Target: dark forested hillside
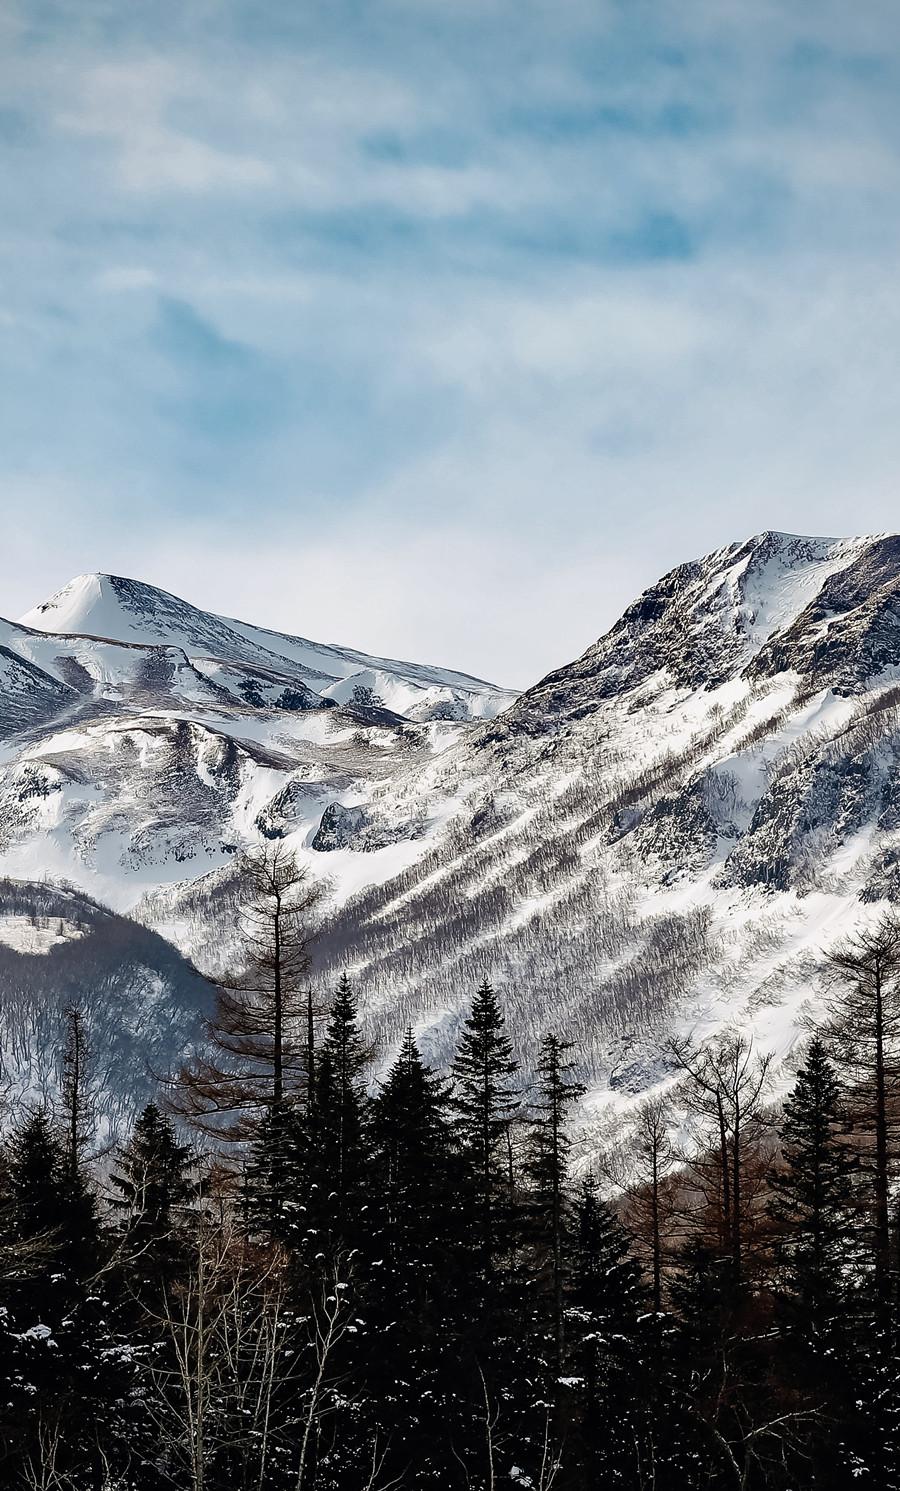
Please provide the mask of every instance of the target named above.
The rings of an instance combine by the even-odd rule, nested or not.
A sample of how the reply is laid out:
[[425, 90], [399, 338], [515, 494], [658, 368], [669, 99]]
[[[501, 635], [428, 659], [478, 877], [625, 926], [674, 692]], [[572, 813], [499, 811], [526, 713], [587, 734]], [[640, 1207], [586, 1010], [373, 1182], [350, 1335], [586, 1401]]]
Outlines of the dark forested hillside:
[[76, 890], [42, 883], [0, 879], [0, 1079], [7, 1101], [53, 1103], [59, 1094], [67, 1008], [79, 1010], [91, 1051], [92, 1101], [99, 1131], [110, 1140], [126, 1129], [139, 1109], [156, 1090], [160, 1079], [178, 1066], [185, 1054], [202, 1043], [204, 1024], [213, 1007], [213, 989], [172, 945], [153, 931], [110, 911]]
[[[177, 1083], [157, 1092], [112, 1154], [98, 1154], [88, 1025], [73, 1003], [63, 1011], [58, 1096], [6, 1108], [0, 1176], [0, 1473], [4, 1487], [97, 1491], [386, 1491], [397, 1488], [707, 1491], [835, 1491], [856, 1484], [900, 1488], [900, 1223], [900, 923], [890, 915], [862, 927], [822, 959], [830, 1007], [798, 1055], [796, 1081], [781, 1106], [774, 1101], [771, 1059], [734, 1028], [702, 1044], [673, 1039], [664, 1054], [671, 1077], [605, 1154], [574, 1163], [579, 1048], [562, 1028], [530, 1048], [503, 997], [485, 980], [471, 995], [446, 1075], [431, 1069], [410, 1027], [379, 1081], [359, 1016], [359, 990], [344, 976], [323, 1003], [309, 987], [309, 931], [317, 893], [289, 855], [274, 847], [253, 862], [253, 896], [239, 908], [243, 956], [219, 991], [203, 1050], [188, 1055]], [[76, 899], [72, 927], [101, 913]], [[63, 921], [64, 896], [46, 902]]]

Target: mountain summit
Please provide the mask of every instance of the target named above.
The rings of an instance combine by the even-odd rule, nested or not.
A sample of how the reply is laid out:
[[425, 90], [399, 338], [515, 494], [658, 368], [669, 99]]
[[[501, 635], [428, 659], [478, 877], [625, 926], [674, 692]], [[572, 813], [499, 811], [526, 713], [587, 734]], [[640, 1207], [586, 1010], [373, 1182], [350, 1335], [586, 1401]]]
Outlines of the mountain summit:
[[254, 668], [279, 677], [292, 677], [332, 702], [347, 703], [358, 688], [375, 694], [395, 713], [416, 718], [490, 718], [511, 702], [516, 695], [466, 674], [426, 665], [379, 658], [359, 651], [277, 632], [207, 612], [164, 590], [136, 580], [102, 573], [77, 576], [52, 597], [22, 616], [19, 624], [28, 628], [146, 646], [179, 648], [191, 661]]
[[576, 1035], [595, 1118], [666, 1080], [666, 1038], [675, 1030], [705, 1034], [733, 1021], [786, 1064], [816, 1000], [822, 948], [900, 895], [900, 536], [834, 540], [766, 532], [677, 567], [646, 591], [585, 654], [517, 697], [465, 675], [309, 642], [204, 612], [156, 588], [105, 575], [82, 577], [15, 625], [0, 623], [0, 667], [6, 679], [0, 771], [0, 873], [64, 878], [165, 934], [206, 970], [229, 949], [235, 851], [248, 842], [282, 838], [329, 888], [329, 913], [316, 952], [320, 978], [348, 971], [360, 987], [372, 1032], [388, 1049], [410, 1022], [438, 1060], [449, 1050], [457, 1014], [483, 975], [503, 986], [529, 1036], [551, 1028]]

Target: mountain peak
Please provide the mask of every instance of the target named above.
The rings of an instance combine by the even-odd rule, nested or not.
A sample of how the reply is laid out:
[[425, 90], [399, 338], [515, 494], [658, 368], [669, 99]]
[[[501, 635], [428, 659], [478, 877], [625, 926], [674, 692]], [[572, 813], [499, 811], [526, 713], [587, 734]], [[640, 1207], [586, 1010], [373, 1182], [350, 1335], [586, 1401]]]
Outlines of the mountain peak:
[[885, 534], [839, 539], [788, 534], [772, 530], [761, 533], [675, 567], [628, 606], [619, 620], [574, 663], [555, 671], [525, 693], [503, 720], [510, 729], [542, 732], [592, 712], [601, 701], [625, 694], [659, 674], [661, 685], [694, 690], [715, 687], [747, 670], [759, 676], [790, 670], [853, 692], [887, 668], [900, 666], [900, 651], [887, 615], [900, 604], [900, 535]]
[[79, 575], [21, 618], [19, 625], [38, 631], [100, 639], [141, 646], [176, 648], [194, 663], [254, 669], [311, 687], [327, 704], [352, 702], [357, 686], [368, 697], [376, 695], [391, 712], [422, 720], [433, 718], [471, 719], [491, 718], [514, 701], [516, 694], [464, 673], [425, 664], [403, 662], [271, 630], [209, 612], [147, 582], [100, 572]]

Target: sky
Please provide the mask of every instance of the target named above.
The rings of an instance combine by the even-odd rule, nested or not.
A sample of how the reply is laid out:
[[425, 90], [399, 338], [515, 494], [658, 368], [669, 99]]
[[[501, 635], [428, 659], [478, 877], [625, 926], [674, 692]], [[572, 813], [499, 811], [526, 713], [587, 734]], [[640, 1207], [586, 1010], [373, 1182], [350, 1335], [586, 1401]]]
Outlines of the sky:
[[17, 617], [79, 572], [104, 571], [145, 579], [215, 610], [322, 640], [466, 669], [520, 687], [585, 650], [640, 590], [673, 565], [766, 528], [835, 535], [900, 528], [900, 9], [894, 0], [621, 0], [5, 0], [0, 13], [0, 615]]

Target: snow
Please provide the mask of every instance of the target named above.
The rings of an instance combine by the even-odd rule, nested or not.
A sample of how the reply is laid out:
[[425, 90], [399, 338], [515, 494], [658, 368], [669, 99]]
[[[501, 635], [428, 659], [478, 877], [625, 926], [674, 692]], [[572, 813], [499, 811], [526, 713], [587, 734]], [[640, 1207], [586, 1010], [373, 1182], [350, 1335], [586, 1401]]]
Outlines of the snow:
[[[584, 1113], [591, 1134], [629, 1112], [646, 1092], [671, 1081], [659, 1054], [672, 1031], [708, 1038], [735, 1025], [775, 1058], [782, 1082], [825, 996], [816, 969], [825, 947], [880, 908], [859, 901], [881, 853], [900, 851], [900, 830], [879, 817], [878, 782], [893, 782], [896, 722], [890, 710], [874, 717], [882, 738], [871, 808], [839, 832], [824, 818], [815, 773], [823, 755], [859, 771], [846, 730], [893, 679], [890, 662], [875, 678], [837, 679], [793, 668], [769, 677], [747, 665], [773, 635], [790, 627], [830, 577], [865, 556], [868, 540], [812, 540], [771, 533], [700, 560], [681, 594], [665, 592], [664, 643], [641, 669], [613, 656], [617, 694], [599, 687], [592, 668], [560, 670], [562, 703], [549, 704], [539, 685], [525, 700], [534, 730], [517, 731], [518, 707], [497, 728], [482, 727], [513, 696], [452, 671], [379, 659], [203, 613], [162, 591], [101, 576], [82, 577], [24, 621], [65, 635], [6, 626], [0, 642], [62, 684], [66, 657], [80, 663], [100, 691], [85, 703], [62, 693], [48, 722], [12, 734], [0, 749], [0, 788], [8, 805], [0, 868], [17, 874], [65, 876], [120, 909], [134, 908], [191, 954], [203, 953], [204, 929], [179, 903], [180, 890], [228, 868], [236, 848], [276, 832], [329, 890], [332, 911], [371, 930], [376, 954], [353, 953], [368, 1009], [386, 1020], [400, 999], [429, 1048], [443, 1050], [473, 975], [495, 968], [511, 984], [527, 968], [535, 1031], [549, 1021], [601, 1046], [589, 1023], [615, 979], [641, 959], [654, 926], [705, 916], [711, 929], [700, 962], [684, 971], [654, 1029], [633, 1027], [608, 1040], [591, 1071]], [[782, 843], [809, 869], [803, 882], [772, 886], [728, 877], [733, 856], [750, 844], [767, 869]], [[392, 840], [375, 849], [377, 833], [328, 852], [311, 848], [323, 814], [333, 804], [364, 809], [365, 823]], [[286, 711], [229, 702], [240, 679], [253, 676], [266, 702], [291, 680], [303, 679], [333, 707]], [[582, 969], [565, 964], [570, 944], [606, 919], [621, 930], [579, 988]], [[404, 732], [352, 716], [362, 689], [411, 722]], [[698, 637], [714, 688], [677, 671], [678, 652]], [[175, 681], [152, 699], [136, 683], [164, 650]], [[637, 654], [660, 613], [649, 606], [646, 621], [625, 632], [625, 645]], [[459, 943], [445, 946], [442, 925], [461, 910]], [[612, 1071], [633, 1068], [633, 1089], [611, 1087]], [[115, 642], [69, 635], [76, 628], [110, 631]], [[561, 968], [570, 985], [542, 982], [544, 968]], [[497, 803], [496, 824], [477, 817], [486, 799]], [[614, 826], [608, 804], [627, 804]], [[433, 718], [460, 708], [466, 720]]]
[[755, 563], [752, 555], [740, 569], [743, 578], [742, 601], [749, 614], [751, 638], [759, 646], [794, 621], [819, 593], [826, 579], [848, 566], [870, 540], [849, 540], [813, 539], [787, 534], [771, 534], [772, 549], [762, 563]]
[[100, 573], [77, 576], [50, 599], [23, 615], [19, 625], [43, 632], [72, 634], [133, 644], [179, 648], [189, 659], [250, 664], [282, 672], [286, 678], [300, 678], [321, 695], [347, 703], [357, 685], [374, 688], [399, 714], [416, 708], [424, 718], [435, 707], [455, 705], [470, 718], [492, 718], [515, 699], [516, 692], [499, 688], [470, 675], [428, 665], [377, 658], [354, 649], [315, 642], [202, 611], [169, 593], [143, 583]]
[[19, 952], [32, 955], [43, 955], [49, 953], [52, 948], [68, 941], [76, 940], [84, 935], [82, 929], [64, 920], [54, 919], [39, 919], [35, 921], [26, 916], [0, 913], [0, 943]]

